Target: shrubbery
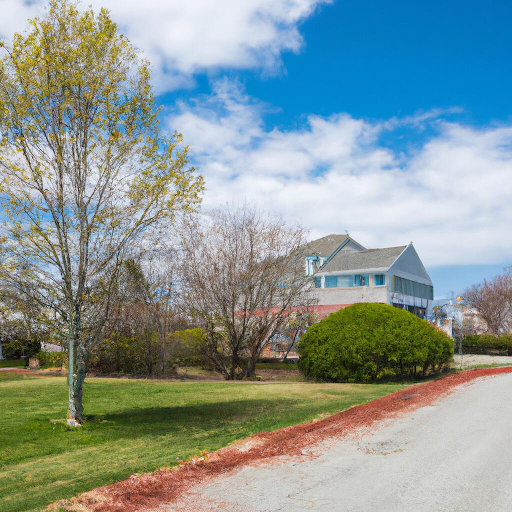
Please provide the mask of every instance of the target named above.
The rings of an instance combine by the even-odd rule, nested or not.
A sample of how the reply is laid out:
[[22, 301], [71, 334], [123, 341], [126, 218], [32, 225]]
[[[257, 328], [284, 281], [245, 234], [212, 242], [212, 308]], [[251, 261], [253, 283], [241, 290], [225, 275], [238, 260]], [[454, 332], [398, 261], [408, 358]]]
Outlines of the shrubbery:
[[152, 330], [147, 330], [140, 335], [125, 336], [114, 332], [110, 337], [95, 345], [91, 352], [88, 371], [101, 374], [115, 374], [143, 376], [148, 375], [166, 377], [175, 376], [176, 367], [181, 365], [202, 366], [205, 360], [203, 354], [205, 342], [205, 332], [198, 328], [174, 331], [163, 341], [159, 339], [157, 333]]
[[453, 341], [447, 335], [405, 310], [401, 310], [385, 304], [362, 303], [351, 306], [332, 314], [320, 322], [311, 326], [299, 342], [299, 368], [306, 376], [325, 381], [342, 382], [366, 382], [378, 380], [385, 377], [415, 377], [418, 370], [424, 375], [441, 368], [451, 361], [453, 353]]
[[26, 337], [17, 336], [10, 339], [2, 341], [3, 356], [7, 359], [18, 359], [23, 358], [27, 359], [33, 356], [41, 350], [41, 341], [24, 338]]
[[39, 361], [41, 366], [52, 367], [62, 367], [67, 362], [68, 356], [67, 352], [51, 352], [39, 351], [35, 356]]
[[463, 353], [468, 354], [474, 353], [475, 354], [484, 354], [490, 351], [497, 351], [502, 352], [509, 356], [512, 356], [512, 335], [508, 335], [496, 336], [488, 334], [482, 334], [480, 335], [468, 335], [464, 337], [462, 343], [463, 349]]

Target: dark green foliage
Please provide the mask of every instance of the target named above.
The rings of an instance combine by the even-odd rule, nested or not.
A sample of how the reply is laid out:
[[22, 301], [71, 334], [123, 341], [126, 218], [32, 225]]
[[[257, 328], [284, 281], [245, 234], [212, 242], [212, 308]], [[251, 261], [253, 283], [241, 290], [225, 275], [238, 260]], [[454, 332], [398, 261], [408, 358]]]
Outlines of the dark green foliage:
[[464, 337], [462, 343], [464, 354], [484, 354], [488, 352], [494, 352], [498, 351], [504, 353], [505, 355], [512, 356], [512, 335], [508, 335], [496, 336], [488, 334], [483, 334], [479, 335], [468, 335]]
[[178, 330], [170, 334], [163, 340], [159, 340], [156, 330], [146, 329], [139, 335], [124, 336], [118, 333], [113, 333], [110, 337], [97, 344], [90, 353], [89, 372], [105, 375], [117, 375], [148, 376], [148, 355], [151, 359], [152, 375], [160, 377], [172, 377], [176, 375], [176, 366], [184, 365], [203, 366], [205, 359], [203, 355], [205, 340], [204, 332], [199, 328]]
[[360, 303], [349, 307], [332, 314], [320, 322], [311, 326], [299, 342], [299, 368], [306, 376], [325, 381], [342, 382], [356, 381], [361, 382], [375, 381], [387, 377], [403, 378], [415, 376], [418, 368], [423, 376], [441, 368], [451, 360], [453, 352], [453, 340], [425, 321], [420, 319], [407, 311], [383, 304]]
[[61, 367], [67, 364], [68, 354], [67, 352], [47, 352], [41, 351], [35, 355], [39, 360], [41, 366], [46, 367]]
[[32, 357], [41, 350], [41, 344], [39, 340], [29, 339], [19, 336], [15, 336], [7, 341], [2, 342], [3, 356], [8, 359], [16, 359]]
[[[91, 351], [89, 362], [88, 371], [104, 375], [116, 374], [129, 375], [144, 376], [149, 374], [147, 363], [147, 351], [148, 341], [150, 346], [153, 348], [156, 344], [149, 332], [149, 340], [146, 339], [141, 336], [124, 336], [118, 333], [114, 333], [107, 339], [103, 340], [95, 345]], [[151, 352], [153, 362], [156, 360]]]

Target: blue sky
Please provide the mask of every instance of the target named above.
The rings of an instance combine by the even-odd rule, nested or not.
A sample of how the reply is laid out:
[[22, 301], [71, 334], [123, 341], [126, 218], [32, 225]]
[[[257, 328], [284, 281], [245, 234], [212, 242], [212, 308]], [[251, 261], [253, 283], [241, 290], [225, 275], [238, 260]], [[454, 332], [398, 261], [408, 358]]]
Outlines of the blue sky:
[[[311, 230], [311, 238], [347, 231], [366, 247], [401, 245], [413, 241], [434, 280], [436, 296], [441, 298], [497, 273], [512, 262], [512, 237], [508, 236], [512, 219], [512, 135], [511, 2], [442, 1], [282, 0], [187, 0], [155, 0], [143, 5], [133, 0], [93, 0], [93, 7], [106, 6], [122, 30], [153, 63], [155, 84], [163, 110], [163, 126], [182, 132], [193, 162], [206, 179], [205, 210], [228, 201], [249, 200], [292, 223], [298, 221]], [[42, 11], [43, 1], [0, 0], [0, 35], [10, 39], [14, 30], [22, 30], [26, 19]]]
[[[476, 1], [432, 1], [427, 2], [396, 0], [392, 2], [351, 0], [338, 0], [329, 5], [320, 6], [315, 13], [299, 25], [305, 44], [299, 53], [283, 52], [281, 69], [272, 76], [265, 76], [260, 70], [220, 72], [244, 82], [247, 93], [280, 109], [269, 121], [269, 126], [274, 125], [284, 128], [296, 125], [305, 113], [327, 116], [335, 112], [347, 112], [356, 117], [384, 119], [394, 116], [411, 115], [420, 110], [458, 106], [464, 109], [464, 120], [471, 123], [482, 123], [510, 121], [512, 114], [510, 95], [512, 88], [512, 70], [509, 51], [512, 46], [510, 23], [512, 16], [512, 3], [508, 1], [495, 1], [484, 4]], [[207, 74], [197, 76], [197, 86], [188, 93], [194, 95], [197, 91], [208, 92], [210, 88]], [[209, 76], [219, 76], [213, 71]]]
[[509, 95], [512, 88], [512, 74], [509, 50], [512, 46], [510, 23], [512, 16], [512, 3], [508, 1], [481, 2], [452, 0], [423, 2], [406, 0], [382, 1], [343, 0], [322, 8], [303, 24], [302, 30], [306, 43], [303, 51], [296, 55], [287, 54], [283, 58], [286, 74], [274, 80], [248, 80], [247, 89], [250, 94], [283, 107], [283, 123], [289, 123], [303, 112], [327, 115], [333, 112], [347, 112], [356, 117], [385, 119], [394, 116], [412, 115], [415, 111], [460, 106], [466, 110], [466, 120], [479, 124], [510, 119], [512, 106]]

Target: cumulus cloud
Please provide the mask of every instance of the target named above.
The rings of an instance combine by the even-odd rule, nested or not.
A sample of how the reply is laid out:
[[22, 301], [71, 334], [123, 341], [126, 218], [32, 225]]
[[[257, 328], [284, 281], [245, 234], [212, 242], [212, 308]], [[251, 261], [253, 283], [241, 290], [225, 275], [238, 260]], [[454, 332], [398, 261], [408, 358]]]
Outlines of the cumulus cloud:
[[[443, 116], [454, 111], [435, 111], [405, 118], [377, 122], [354, 118], [347, 114], [336, 114], [329, 117], [309, 116], [303, 127], [295, 130], [265, 129], [264, 118], [270, 108], [244, 95], [240, 88], [225, 81], [216, 84], [213, 95], [196, 102], [179, 104], [177, 112], [168, 119], [169, 128], [180, 130], [189, 144], [194, 162], [206, 178], [207, 190], [204, 203], [206, 208], [232, 201], [247, 200], [282, 215], [290, 222], [299, 222], [310, 228], [312, 237], [347, 231], [367, 247], [399, 245], [413, 241], [427, 265], [511, 263], [512, 239], [508, 234], [512, 220], [512, 126], [478, 128], [444, 120]], [[385, 145], [381, 139], [390, 140], [396, 127], [410, 131], [417, 140], [418, 133], [424, 133], [423, 142], [410, 153], [403, 153]]]
[[[297, 52], [303, 44], [303, 39], [299, 31], [299, 23], [310, 16], [318, 5], [328, 3], [332, 0], [185, 0], [153, 0], [149, 3], [132, 0], [93, 0], [82, 5], [92, 4], [95, 9], [105, 7], [111, 10], [113, 19], [117, 21], [121, 29], [155, 66], [159, 90], [168, 90], [190, 85], [194, 73], [215, 69], [240, 69], [263, 68], [268, 71], [275, 71], [279, 66], [281, 53], [286, 51]], [[20, 31], [25, 28], [27, 19], [42, 12], [46, 3], [41, 0], [0, 0], [0, 37], [9, 38], [14, 31]]]

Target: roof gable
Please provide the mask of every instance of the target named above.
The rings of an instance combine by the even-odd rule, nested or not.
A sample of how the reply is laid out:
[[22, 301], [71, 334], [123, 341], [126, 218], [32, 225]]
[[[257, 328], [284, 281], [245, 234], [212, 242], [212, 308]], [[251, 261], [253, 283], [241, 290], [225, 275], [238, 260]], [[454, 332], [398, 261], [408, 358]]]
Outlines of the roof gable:
[[350, 248], [354, 250], [364, 250], [363, 246], [354, 240], [347, 234], [342, 235], [338, 234], [331, 234], [316, 240], [314, 240], [304, 245], [301, 251], [305, 256], [318, 256], [325, 259], [333, 257], [336, 253], [344, 248]]
[[320, 268], [319, 273], [328, 272], [337, 272], [376, 269], [389, 269], [404, 251], [408, 246], [395, 247], [379, 249], [368, 249], [357, 252], [339, 252], [326, 262], [324, 266]]
[[310, 242], [303, 246], [302, 250], [306, 256], [318, 256], [326, 258], [330, 256], [339, 246], [349, 238], [348, 235], [331, 234], [316, 240]]
[[397, 271], [421, 277], [430, 281], [430, 277], [413, 245], [412, 242], [394, 263], [390, 270]]

